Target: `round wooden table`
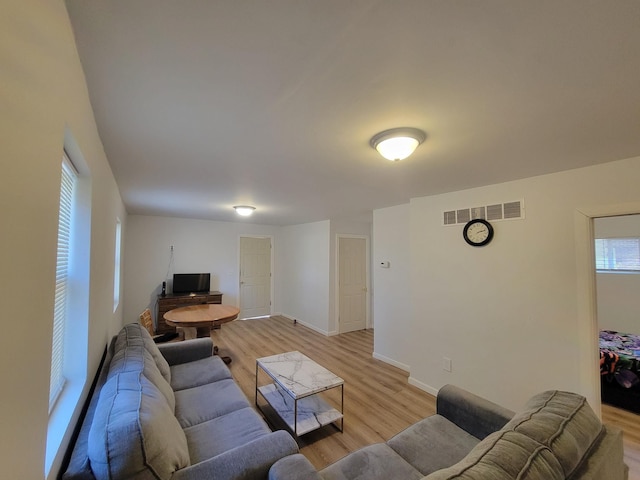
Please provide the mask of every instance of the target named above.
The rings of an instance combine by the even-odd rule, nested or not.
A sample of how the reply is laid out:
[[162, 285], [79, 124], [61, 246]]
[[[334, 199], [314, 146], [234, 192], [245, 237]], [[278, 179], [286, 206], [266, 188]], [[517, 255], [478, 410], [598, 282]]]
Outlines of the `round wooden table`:
[[[218, 304], [201, 304], [187, 306], [174, 309], [167, 312], [163, 316], [167, 324], [183, 331], [185, 340], [193, 339], [197, 337], [197, 327], [208, 327], [211, 331], [223, 324], [236, 319], [239, 313], [239, 309], [234, 306]], [[232, 360], [228, 357], [222, 357], [226, 364]], [[214, 347], [214, 352], [217, 353], [217, 347]]]

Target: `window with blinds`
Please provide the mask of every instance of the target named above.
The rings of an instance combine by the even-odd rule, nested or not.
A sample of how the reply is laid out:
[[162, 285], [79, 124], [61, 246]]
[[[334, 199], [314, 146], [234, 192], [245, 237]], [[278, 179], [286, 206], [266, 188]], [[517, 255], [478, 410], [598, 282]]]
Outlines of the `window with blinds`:
[[64, 386], [65, 380], [63, 369], [64, 355], [65, 326], [68, 320], [68, 305], [71, 243], [73, 223], [73, 209], [77, 178], [75, 170], [65, 154], [62, 163], [58, 233], [56, 279], [53, 332], [50, 387], [49, 400], [49, 409], [51, 410]]
[[605, 271], [636, 272], [640, 271], [640, 238], [604, 238], [595, 240], [596, 271]]

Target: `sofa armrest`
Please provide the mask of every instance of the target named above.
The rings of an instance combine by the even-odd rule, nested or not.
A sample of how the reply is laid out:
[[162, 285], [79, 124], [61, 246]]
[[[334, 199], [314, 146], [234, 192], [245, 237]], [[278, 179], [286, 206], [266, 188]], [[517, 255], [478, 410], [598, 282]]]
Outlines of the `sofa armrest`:
[[199, 338], [197, 339], [187, 340], [178, 342], [158, 344], [159, 350], [170, 365], [175, 365], [189, 362], [213, 356], [213, 343], [211, 338]]
[[322, 480], [322, 478], [308, 459], [301, 454], [295, 454], [283, 458], [277, 461], [271, 468], [269, 472], [269, 480]]
[[516, 413], [501, 406], [453, 385], [445, 385], [438, 392], [436, 403], [437, 413], [443, 416], [478, 439], [482, 440], [488, 435], [502, 428]]
[[571, 478], [577, 480], [597, 480], [605, 478], [608, 480], [628, 480], [629, 467], [624, 462], [624, 448], [622, 436], [622, 431], [617, 427], [609, 425], [604, 425], [602, 435], [592, 446], [590, 451], [586, 454], [578, 468], [572, 474]]
[[298, 445], [288, 432], [282, 431], [277, 431], [204, 461], [176, 471], [171, 480], [250, 480], [258, 478], [267, 478], [270, 467], [280, 458], [298, 453]]

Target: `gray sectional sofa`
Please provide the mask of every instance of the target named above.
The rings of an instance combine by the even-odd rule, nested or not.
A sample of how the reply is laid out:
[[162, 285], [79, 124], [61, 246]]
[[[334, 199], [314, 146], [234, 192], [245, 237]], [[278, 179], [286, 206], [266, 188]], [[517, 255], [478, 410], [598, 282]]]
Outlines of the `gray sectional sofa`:
[[348, 455], [318, 472], [304, 456], [296, 454], [280, 459], [270, 468], [269, 480], [380, 480], [384, 479], [463, 480], [623, 480], [628, 478], [628, 469], [623, 460], [622, 434], [620, 430], [602, 425], [583, 397], [569, 392], [547, 391], [532, 397], [523, 410], [516, 414], [495, 404], [449, 384], [440, 390], [437, 397], [437, 413], [420, 421], [386, 442], [365, 447]]
[[318, 472], [306, 458], [298, 453], [298, 446], [289, 433], [282, 431], [272, 432], [248, 401], [219, 357], [212, 355], [213, 345], [209, 338], [156, 345], [147, 331], [138, 324], [129, 324], [110, 343], [66, 470], [63, 480], [129, 479], [194, 480], [353, 480], [404, 479], [459, 480], [626, 480], [629, 471], [623, 460], [622, 434], [619, 429], [603, 426], [583, 397], [569, 392], [549, 391], [535, 395], [518, 414], [452, 385], [444, 386], [437, 395], [437, 413], [418, 422], [386, 442], [362, 448]]
[[298, 452], [298, 446], [291, 436], [283, 431], [272, 432], [235, 383], [228, 369], [219, 357], [212, 355], [213, 345], [209, 338], [156, 345], [147, 331], [138, 324], [130, 324], [125, 326], [110, 344], [66, 471], [63, 480], [137, 479], [188, 480], [198, 479], [266, 479], [271, 465], [280, 458]]

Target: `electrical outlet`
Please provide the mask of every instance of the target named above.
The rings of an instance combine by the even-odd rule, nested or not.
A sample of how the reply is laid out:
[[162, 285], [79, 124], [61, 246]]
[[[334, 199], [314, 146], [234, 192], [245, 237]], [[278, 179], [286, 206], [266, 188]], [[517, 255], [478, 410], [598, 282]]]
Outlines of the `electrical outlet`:
[[452, 361], [451, 359], [447, 357], [443, 357], [443, 362], [442, 367], [444, 371], [451, 372], [452, 370]]

